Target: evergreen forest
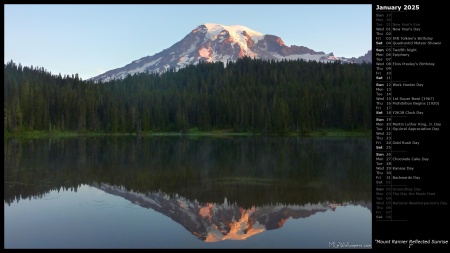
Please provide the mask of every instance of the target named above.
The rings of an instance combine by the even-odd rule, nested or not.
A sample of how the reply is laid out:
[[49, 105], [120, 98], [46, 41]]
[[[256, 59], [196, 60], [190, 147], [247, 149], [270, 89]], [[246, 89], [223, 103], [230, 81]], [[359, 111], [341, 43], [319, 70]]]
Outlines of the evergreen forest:
[[4, 133], [18, 133], [26, 131], [66, 131], [84, 133], [88, 132], [105, 133], [180, 132], [185, 133], [188, 129], [197, 128], [202, 131], [228, 129], [234, 132], [247, 132], [263, 134], [282, 134], [293, 133], [302, 134], [329, 129], [360, 130], [370, 130], [372, 125], [372, 63], [346, 64], [338, 62], [328, 63], [298, 60], [269, 61], [245, 57], [233, 62], [200, 63], [177, 70], [171, 69], [161, 74], [155, 73], [142, 73], [128, 76], [124, 79], [101, 82], [80, 79], [77, 75], [55, 75], [41, 67], [24, 67], [11, 61], [4, 65]]

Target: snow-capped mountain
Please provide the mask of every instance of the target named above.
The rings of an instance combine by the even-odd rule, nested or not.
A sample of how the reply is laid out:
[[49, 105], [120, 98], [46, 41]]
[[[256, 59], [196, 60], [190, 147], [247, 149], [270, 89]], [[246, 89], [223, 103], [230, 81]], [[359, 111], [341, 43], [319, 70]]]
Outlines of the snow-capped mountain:
[[93, 81], [108, 81], [114, 79], [122, 79], [129, 75], [145, 72], [152, 72], [161, 73], [170, 69], [177, 70], [191, 64], [196, 64], [201, 61], [212, 62], [221, 61], [225, 63], [228, 61], [236, 61], [239, 57], [247, 56], [254, 58], [267, 60], [298, 59], [321, 61], [333, 61], [340, 60], [344, 62], [353, 62], [355, 58], [336, 57], [331, 53], [318, 52], [303, 46], [286, 46], [280, 37], [273, 35], [263, 34], [246, 27], [238, 25], [227, 26], [218, 24], [206, 23], [195, 28], [180, 41], [168, 48], [156, 54], [138, 59], [123, 67], [111, 70], [92, 78]]
[[249, 209], [243, 208], [236, 204], [229, 203], [225, 198], [224, 203], [201, 203], [189, 200], [181, 196], [172, 196], [160, 191], [146, 194], [132, 191], [128, 191], [123, 187], [110, 185], [102, 183], [92, 185], [92, 186], [114, 195], [123, 197], [133, 203], [145, 208], [149, 208], [165, 215], [181, 225], [199, 239], [206, 242], [213, 242], [225, 240], [244, 240], [252, 236], [268, 230], [281, 228], [286, 221], [290, 218], [296, 219], [301, 218], [306, 218], [321, 212], [333, 211], [340, 206], [353, 205], [359, 205], [367, 208], [372, 211], [371, 201], [358, 203], [331, 203], [326, 202], [314, 204], [298, 205], [281, 205], [255, 206]]

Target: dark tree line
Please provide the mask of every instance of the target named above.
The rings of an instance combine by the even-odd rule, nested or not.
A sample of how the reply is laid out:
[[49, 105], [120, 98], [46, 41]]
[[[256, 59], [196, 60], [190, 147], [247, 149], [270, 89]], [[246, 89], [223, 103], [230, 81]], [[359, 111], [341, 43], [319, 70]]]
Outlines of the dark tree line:
[[274, 203], [293, 204], [319, 203], [325, 201], [350, 201], [371, 200], [371, 185], [372, 175], [370, 138], [332, 138], [270, 137], [198, 138], [162, 138], [156, 137], [144, 138], [140, 141], [131, 136], [110, 136], [106, 137], [70, 138], [7, 138], [4, 142], [4, 201], [9, 204], [22, 199], [42, 198], [51, 190], [77, 190], [81, 185], [106, 184], [124, 187], [128, 191], [144, 193], [162, 191], [173, 196], [178, 195], [205, 203], [223, 203], [225, 195], [228, 200], [249, 208], [256, 205], [262, 206]]
[[372, 64], [352, 64], [309, 62], [301, 60], [266, 61], [246, 57], [234, 62], [226, 62], [226, 68], [222, 62], [196, 64], [176, 71], [170, 70], [162, 74], [148, 73], [141, 73], [118, 80], [100, 83], [82, 80], [76, 75], [69, 76], [53, 75], [43, 68], [23, 67], [11, 61], [4, 65], [4, 129], [8, 132], [17, 132], [30, 130], [96, 132], [117, 133], [130, 133], [139, 131], [185, 131], [190, 128], [197, 127], [202, 130], [229, 129], [267, 134], [292, 132], [305, 133], [311, 131], [333, 128], [366, 130], [371, 128], [372, 97], [371, 92]]

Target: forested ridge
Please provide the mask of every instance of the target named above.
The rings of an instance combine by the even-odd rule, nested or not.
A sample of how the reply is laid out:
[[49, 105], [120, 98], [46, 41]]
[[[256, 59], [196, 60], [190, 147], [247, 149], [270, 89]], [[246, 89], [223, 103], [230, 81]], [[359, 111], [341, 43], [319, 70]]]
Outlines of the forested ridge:
[[82, 80], [76, 75], [68, 76], [55, 75], [40, 67], [24, 67], [11, 61], [4, 65], [4, 131], [14, 133], [33, 130], [120, 133], [135, 133], [139, 131], [179, 131], [184, 132], [195, 127], [205, 131], [216, 129], [232, 129], [238, 132], [250, 132], [266, 134], [282, 134], [290, 132], [303, 133], [333, 128], [352, 130], [371, 130], [372, 98], [372, 67], [371, 63], [355, 64], [310, 62], [299, 60], [265, 61], [246, 57], [234, 62], [199, 63], [176, 71], [170, 70], [162, 74], [150, 73], [141, 73], [118, 80], [101, 83]]

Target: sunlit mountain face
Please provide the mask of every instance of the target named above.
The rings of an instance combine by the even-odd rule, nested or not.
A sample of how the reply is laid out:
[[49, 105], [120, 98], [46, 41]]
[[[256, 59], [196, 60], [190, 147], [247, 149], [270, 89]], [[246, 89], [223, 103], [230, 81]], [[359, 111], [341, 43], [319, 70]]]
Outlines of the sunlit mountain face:
[[250, 208], [244, 208], [235, 203], [229, 203], [225, 197], [223, 203], [201, 203], [195, 200], [189, 200], [177, 194], [170, 195], [160, 191], [146, 194], [127, 190], [123, 187], [119, 186], [113, 186], [106, 184], [96, 184], [92, 186], [111, 194], [122, 197], [141, 207], [152, 209], [169, 217], [176, 222], [180, 224], [199, 239], [206, 242], [215, 242], [223, 240], [245, 240], [250, 237], [268, 230], [277, 229], [282, 228], [284, 223], [291, 219], [307, 218], [321, 212], [330, 212], [334, 211], [338, 208], [349, 205], [360, 206], [367, 208], [371, 211], [372, 207], [371, 201], [366, 201], [335, 203], [329, 202], [311, 203], [300, 205], [287, 205], [279, 204], [259, 206], [254, 206]]
[[339, 61], [343, 63], [359, 63], [372, 61], [372, 56], [370, 48], [366, 55], [356, 58], [336, 57], [332, 52], [328, 53], [314, 50], [304, 46], [287, 46], [280, 37], [273, 35], [262, 33], [241, 25], [226, 25], [211, 23], [205, 23], [195, 28], [182, 39], [176, 43], [164, 50], [151, 56], [147, 56], [133, 61], [125, 66], [114, 69], [92, 78], [93, 81], [108, 81], [116, 79], [123, 79], [127, 76], [139, 73], [162, 73], [169, 70], [178, 70], [189, 65], [194, 65], [200, 62], [222, 62], [225, 66], [228, 61], [235, 61], [240, 58], [244, 57], [248, 57], [257, 59], [278, 61], [283, 60], [296, 60], [300, 59], [308, 61], [329, 62]]

